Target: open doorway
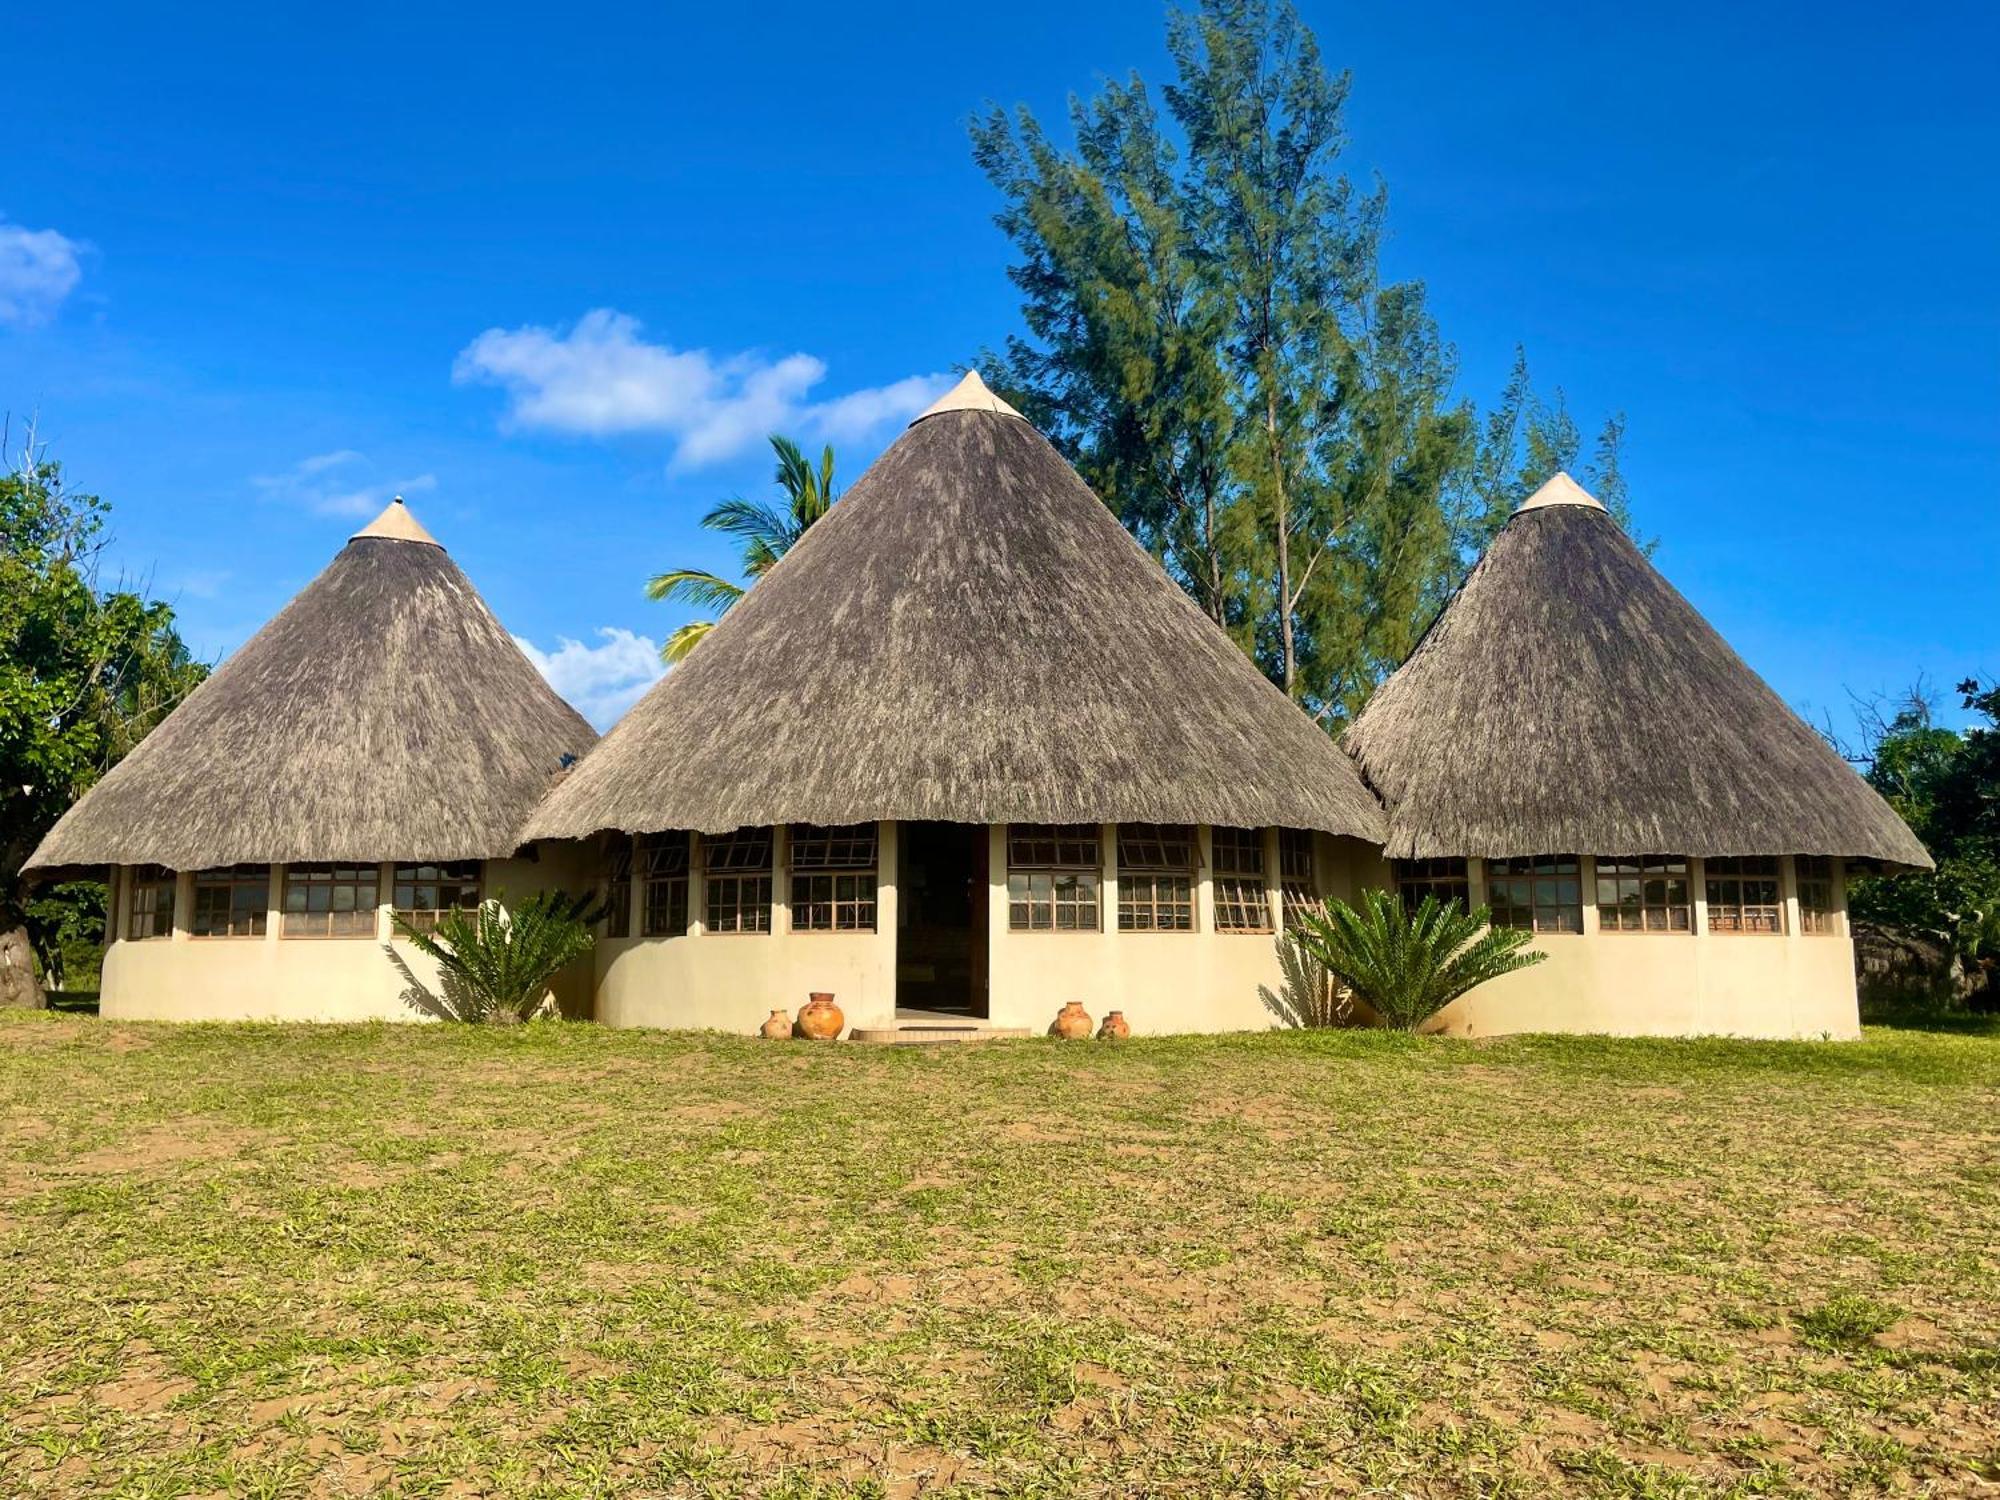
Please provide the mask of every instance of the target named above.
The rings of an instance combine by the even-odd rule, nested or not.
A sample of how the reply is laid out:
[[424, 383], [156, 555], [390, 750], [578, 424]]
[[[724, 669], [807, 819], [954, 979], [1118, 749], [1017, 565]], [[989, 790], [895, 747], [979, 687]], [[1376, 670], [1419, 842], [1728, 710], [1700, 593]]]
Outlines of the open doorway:
[[918, 1010], [976, 1017], [987, 1016], [987, 874], [988, 830], [984, 825], [937, 822], [903, 822], [898, 827], [897, 932], [897, 1010]]

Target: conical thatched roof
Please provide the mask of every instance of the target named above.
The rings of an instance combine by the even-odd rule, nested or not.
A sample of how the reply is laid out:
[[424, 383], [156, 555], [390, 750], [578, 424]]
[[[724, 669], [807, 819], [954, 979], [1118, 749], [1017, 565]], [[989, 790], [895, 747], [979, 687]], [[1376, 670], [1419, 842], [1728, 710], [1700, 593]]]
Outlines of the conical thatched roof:
[[62, 818], [31, 857], [26, 869], [148, 863], [184, 870], [232, 863], [466, 859], [510, 855], [525, 815], [558, 774], [563, 754], [581, 755], [596, 739], [588, 724], [547, 686], [448, 555], [397, 501], [350, 541], [320, 576], [231, 657]]
[[1130, 536], [1046, 440], [972, 377], [918, 420], [683, 662], [633, 708], [529, 820], [530, 837], [581, 837], [600, 830], [722, 830], [780, 822], [838, 823], [881, 818], [966, 821], [1161, 821], [1298, 826], [1381, 839], [1382, 813], [1339, 748], [1261, 674]]
[[1390, 857], [1507, 856], [1539, 853], [1820, 854], [1925, 866], [1931, 861], [1913, 834], [1881, 798], [1751, 670], [1654, 568], [1600, 503], [1560, 474], [1513, 516], [1407, 662], [1378, 690], [1345, 738], [1371, 784], [1390, 805]]

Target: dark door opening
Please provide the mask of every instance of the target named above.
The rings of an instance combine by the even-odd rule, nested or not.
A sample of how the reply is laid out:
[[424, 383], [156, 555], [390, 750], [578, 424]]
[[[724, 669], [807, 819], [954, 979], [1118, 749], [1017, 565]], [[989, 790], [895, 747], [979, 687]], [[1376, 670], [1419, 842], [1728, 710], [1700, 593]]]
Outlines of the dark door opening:
[[897, 1009], [923, 1010], [983, 1017], [987, 1014], [987, 828], [983, 825], [936, 822], [904, 822], [898, 825], [897, 933]]

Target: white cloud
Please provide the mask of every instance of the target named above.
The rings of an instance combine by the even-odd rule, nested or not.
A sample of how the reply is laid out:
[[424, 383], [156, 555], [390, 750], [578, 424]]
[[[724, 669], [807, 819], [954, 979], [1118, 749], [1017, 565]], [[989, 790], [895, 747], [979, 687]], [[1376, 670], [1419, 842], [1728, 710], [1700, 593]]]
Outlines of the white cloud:
[[46, 321], [81, 281], [80, 255], [86, 246], [52, 229], [32, 230], [0, 220], [0, 323], [27, 325]]
[[396, 495], [411, 496], [436, 490], [436, 475], [427, 473], [376, 481], [367, 477], [370, 466], [364, 455], [349, 448], [304, 458], [280, 474], [252, 476], [251, 483], [265, 499], [296, 506], [317, 515], [372, 520]]
[[948, 374], [918, 375], [817, 403], [807, 397], [828, 373], [824, 361], [800, 352], [773, 360], [756, 351], [722, 356], [645, 341], [638, 320], [611, 309], [595, 309], [566, 330], [545, 326], [486, 330], [461, 351], [454, 364], [454, 383], [496, 385], [508, 393], [507, 425], [589, 436], [660, 432], [674, 441], [673, 467], [696, 468], [740, 454], [775, 430], [823, 440], [857, 440], [883, 424], [913, 417], [954, 382]]
[[555, 650], [546, 653], [526, 639], [516, 636], [516, 643], [552, 688], [600, 730], [607, 729], [666, 673], [655, 640], [619, 627], [601, 627], [594, 633], [603, 643], [593, 646], [559, 635]]

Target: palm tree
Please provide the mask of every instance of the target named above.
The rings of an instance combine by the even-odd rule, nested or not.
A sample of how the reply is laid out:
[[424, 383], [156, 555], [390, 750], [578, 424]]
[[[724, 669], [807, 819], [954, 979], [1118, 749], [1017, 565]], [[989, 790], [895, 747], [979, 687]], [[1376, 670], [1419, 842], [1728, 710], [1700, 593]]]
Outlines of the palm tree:
[[[701, 525], [736, 538], [742, 544], [744, 575], [750, 582], [741, 586], [702, 569], [680, 569], [654, 576], [646, 586], [647, 596], [654, 600], [686, 602], [722, 615], [745, 595], [746, 589], [771, 568], [835, 502], [834, 455], [831, 445], [824, 447], [816, 470], [794, 440], [774, 433], [768, 438], [777, 458], [775, 480], [787, 499], [783, 507], [736, 497], [722, 501], [702, 518]], [[714, 619], [692, 620], [674, 631], [660, 651], [668, 665], [682, 661], [718, 622]]]

